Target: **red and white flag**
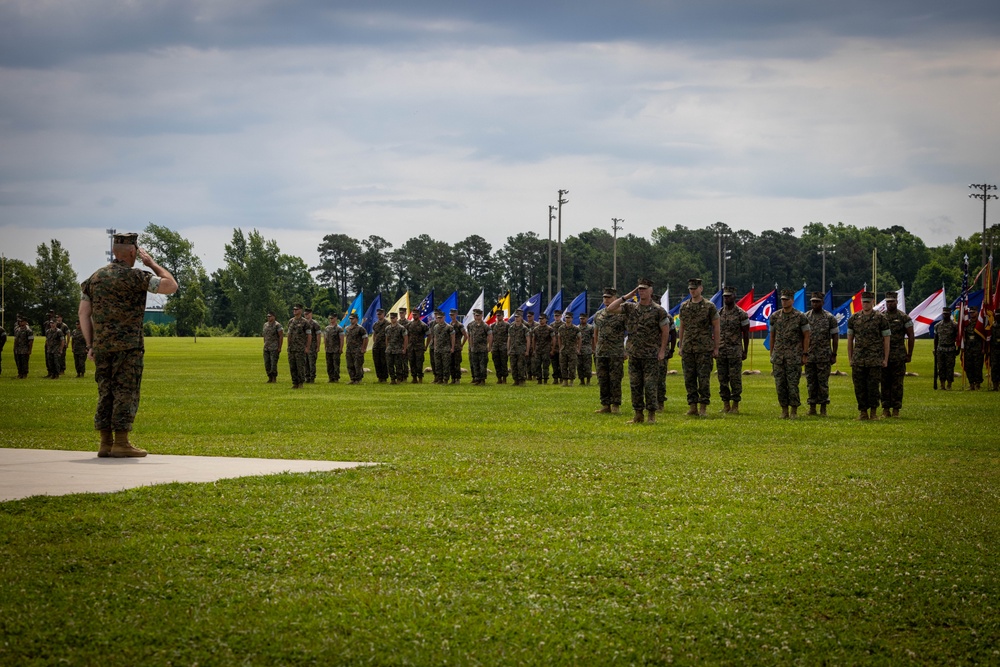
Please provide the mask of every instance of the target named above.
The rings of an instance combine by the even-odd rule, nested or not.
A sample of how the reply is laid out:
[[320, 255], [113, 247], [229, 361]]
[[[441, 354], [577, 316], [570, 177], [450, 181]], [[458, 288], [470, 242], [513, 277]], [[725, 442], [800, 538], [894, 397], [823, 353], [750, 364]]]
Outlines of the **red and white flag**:
[[942, 312], [947, 303], [944, 287], [942, 287], [914, 308], [909, 314], [914, 324], [914, 335], [918, 337], [929, 333], [931, 326], [942, 317]]

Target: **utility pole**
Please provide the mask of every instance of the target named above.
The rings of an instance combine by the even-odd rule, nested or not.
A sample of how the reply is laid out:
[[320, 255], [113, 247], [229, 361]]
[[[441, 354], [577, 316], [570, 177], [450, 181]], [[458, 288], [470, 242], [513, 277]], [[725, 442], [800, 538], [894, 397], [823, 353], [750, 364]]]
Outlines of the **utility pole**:
[[613, 226], [612, 225], [613, 235], [613, 277], [612, 286], [616, 291], [617, 287], [617, 231], [621, 230], [624, 228], [618, 224], [624, 222], [624, 219], [612, 218]]
[[548, 300], [550, 301], [552, 297], [552, 223], [555, 218], [555, 205], [549, 205], [548, 230]]
[[562, 265], [561, 256], [562, 252], [561, 233], [561, 207], [569, 201], [563, 198], [570, 191], [560, 189], [558, 192], [558, 209], [557, 213], [558, 221], [558, 234], [557, 257], [557, 289], [561, 292], [562, 288], [561, 271]]
[[822, 276], [821, 285], [826, 287], [826, 258], [827, 254], [835, 254], [836, 252], [834, 244], [821, 243], [818, 247], [818, 252], [816, 253], [822, 257]]
[[109, 249], [106, 253], [107, 262], [111, 262], [113, 259], [113, 252], [114, 236], [117, 232], [117, 230], [113, 228], [109, 228], [105, 230], [109, 238]]
[[724, 223], [720, 222], [715, 223], [717, 227], [716, 231], [718, 259], [718, 276], [719, 282], [718, 289], [721, 291], [724, 287], [723, 249], [724, 241], [729, 237], [729, 233], [724, 231]]
[[970, 194], [969, 197], [979, 199], [983, 201], [983, 219], [982, 248], [982, 265], [985, 266], [987, 261], [986, 238], [987, 203], [991, 199], [998, 199], [997, 195], [988, 193], [991, 190], [996, 190], [998, 186], [990, 184], [969, 184], [970, 189], [982, 190], [982, 194]]

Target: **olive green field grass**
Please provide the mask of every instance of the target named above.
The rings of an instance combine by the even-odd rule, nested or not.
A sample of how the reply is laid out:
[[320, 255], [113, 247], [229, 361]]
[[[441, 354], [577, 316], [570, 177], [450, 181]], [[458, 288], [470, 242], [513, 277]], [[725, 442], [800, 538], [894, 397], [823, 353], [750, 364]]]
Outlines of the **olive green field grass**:
[[[379, 665], [888, 664], [1000, 664], [1000, 393], [934, 390], [930, 341], [918, 341], [900, 418], [857, 423], [850, 375], [831, 377], [831, 416], [781, 420], [765, 349], [755, 340], [753, 366], [762, 374], [745, 376], [741, 416], [721, 414], [716, 376], [707, 418], [687, 417], [682, 377], [668, 376], [666, 408], [655, 424], [632, 425], [627, 372], [622, 415], [600, 414], [596, 376], [589, 387], [496, 385], [491, 372], [487, 386], [415, 384], [377, 384], [371, 372], [360, 386], [327, 383], [322, 353], [317, 383], [293, 391], [283, 353], [277, 385], [265, 383], [260, 338], [148, 338], [140, 409], [131, 440], [152, 455], [134, 464], [155, 465], [155, 454], [201, 455], [375, 462], [376, 466], [337, 472], [238, 478], [207, 484], [168, 484], [113, 493], [31, 498], [0, 503], [0, 664], [159, 665], [375, 664]], [[0, 447], [95, 451], [93, 364], [81, 380], [70, 369], [59, 381], [44, 380], [44, 359], [37, 346], [28, 380], [16, 380], [10, 345], [4, 352], [0, 389]]]

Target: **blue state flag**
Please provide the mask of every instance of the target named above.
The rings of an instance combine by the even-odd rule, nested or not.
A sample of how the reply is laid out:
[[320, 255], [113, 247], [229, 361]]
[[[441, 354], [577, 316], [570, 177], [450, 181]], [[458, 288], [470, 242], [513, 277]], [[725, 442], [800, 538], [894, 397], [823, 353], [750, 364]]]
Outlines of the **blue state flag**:
[[604, 305], [603, 301], [597, 310], [594, 314], [595, 315], [591, 315], [587, 321], [589, 324], [593, 324], [594, 321], [597, 313], [599, 313], [601, 310], [605, 309], [605, 303]]
[[562, 305], [563, 301], [562, 296], [562, 290], [559, 290], [546, 307], [544, 311], [547, 317], [549, 322], [553, 322], [554, 310], [562, 310]]
[[364, 309], [363, 289], [355, 298], [347, 310], [343, 318], [340, 322], [340, 327], [346, 327], [349, 323], [349, 317], [351, 313], [356, 313], [360, 319]]
[[359, 323], [371, 336], [373, 329], [373, 325], [376, 319], [376, 311], [382, 307], [381, 302], [381, 293], [379, 292], [373, 300], [365, 312]]
[[587, 308], [587, 292], [585, 289], [583, 292], [573, 299], [567, 309], [573, 316], [573, 323], [577, 326], [580, 322], [580, 316], [586, 314]]
[[830, 289], [825, 293], [824, 300], [823, 308], [827, 311], [832, 313], [833, 309], [833, 304], [832, 300], [833, 296], [832, 289], [832, 283]]
[[458, 295], [457, 291], [455, 291], [439, 305], [438, 310], [441, 310], [444, 314], [445, 322], [451, 323], [450, 309], [458, 309]]
[[[851, 312], [851, 308], [853, 301], [853, 296], [845, 301], [842, 305], [830, 311], [838, 321], [839, 333], [842, 337], [847, 335], [847, 327]], [[832, 302], [832, 296], [830, 298]]]
[[[751, 321], [751, 330], [759, 330], [762, 325], [767, 328], [767, 337], [765, 338], [764, 345], [766, 349], [770, 350], [769, 323], [771, 315], [778, 309], [777, 296], [777, 290], [773, 290], [758, 302], [758, 306], [750, 317]], [[759, 323], [756, 328], [753, 324], [754, 322]]]
[[689, 294], [682, 298], [682, 301], [668, 311], [671, 316], [675, 316], [679, 315], [679, 312], [683, 303], [690, 299], [690, 294]]
[[802, 288], [795, 293], [793, 301], [793, 307], [801, 312], [805, 312], [807, 310], [806, 289], [805, 283]]
[[723, 306], [723, 293], [720, 289], [718, 292], [711, 297], [710, 302], [716, 306], [717, 310], [721, 310]]
[[541, 305], [540, 305], [542, 296], [541, 291], [532, 296], [518, 307], [526, 317], [527, 312], [533, 312], [536, 322], [541, 314]]
[[434, 291], [432, 288], [427, 296], [422, 300], [415, 310], [418, 318], [426, 323], [432, 316], [434, 308]]

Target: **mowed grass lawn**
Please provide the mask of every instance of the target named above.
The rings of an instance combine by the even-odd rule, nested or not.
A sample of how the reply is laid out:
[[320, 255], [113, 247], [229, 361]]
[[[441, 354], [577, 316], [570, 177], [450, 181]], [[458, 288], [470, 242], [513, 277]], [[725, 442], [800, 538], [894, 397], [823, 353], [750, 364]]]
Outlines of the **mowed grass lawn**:
[[[587, 388], [489, 386], [377, 385], [370, 374], [361, 387], [320, 383], [292, 392], [284, 355], [278, 385], [265, 384], [258, 339], [148, 339], [143, 396], [133, 440], [154, 453], [376, 461], [379, 467], [341, 472], [249, 478], [0, 503], [0, 664], [524, 664], [801, 663], [1000, 663], [1000, 394], [932, 391], [930, 342], [920, 341], [901, 419], [856, 423], [850, 377], [832, 377], [832, 417], [781, 421], [761, 342], [756, 342], [754, 364], [764, 375], [746, 377], [741, 417], [722, 416], [714, 399], [708, 418], [686, 418], [682, 378], [668, 377], [668, 405], [657, 425], [629, 426], [627, 377], [622, 416], [597, 415], [597, 382]], [[16, 381], [8, 345], [0, 379], [0, 446], [97, 451], [91, 419], [97, 393], [92, 378], [45, 381], [42, 355], [35, 352], [30, 380]]]

